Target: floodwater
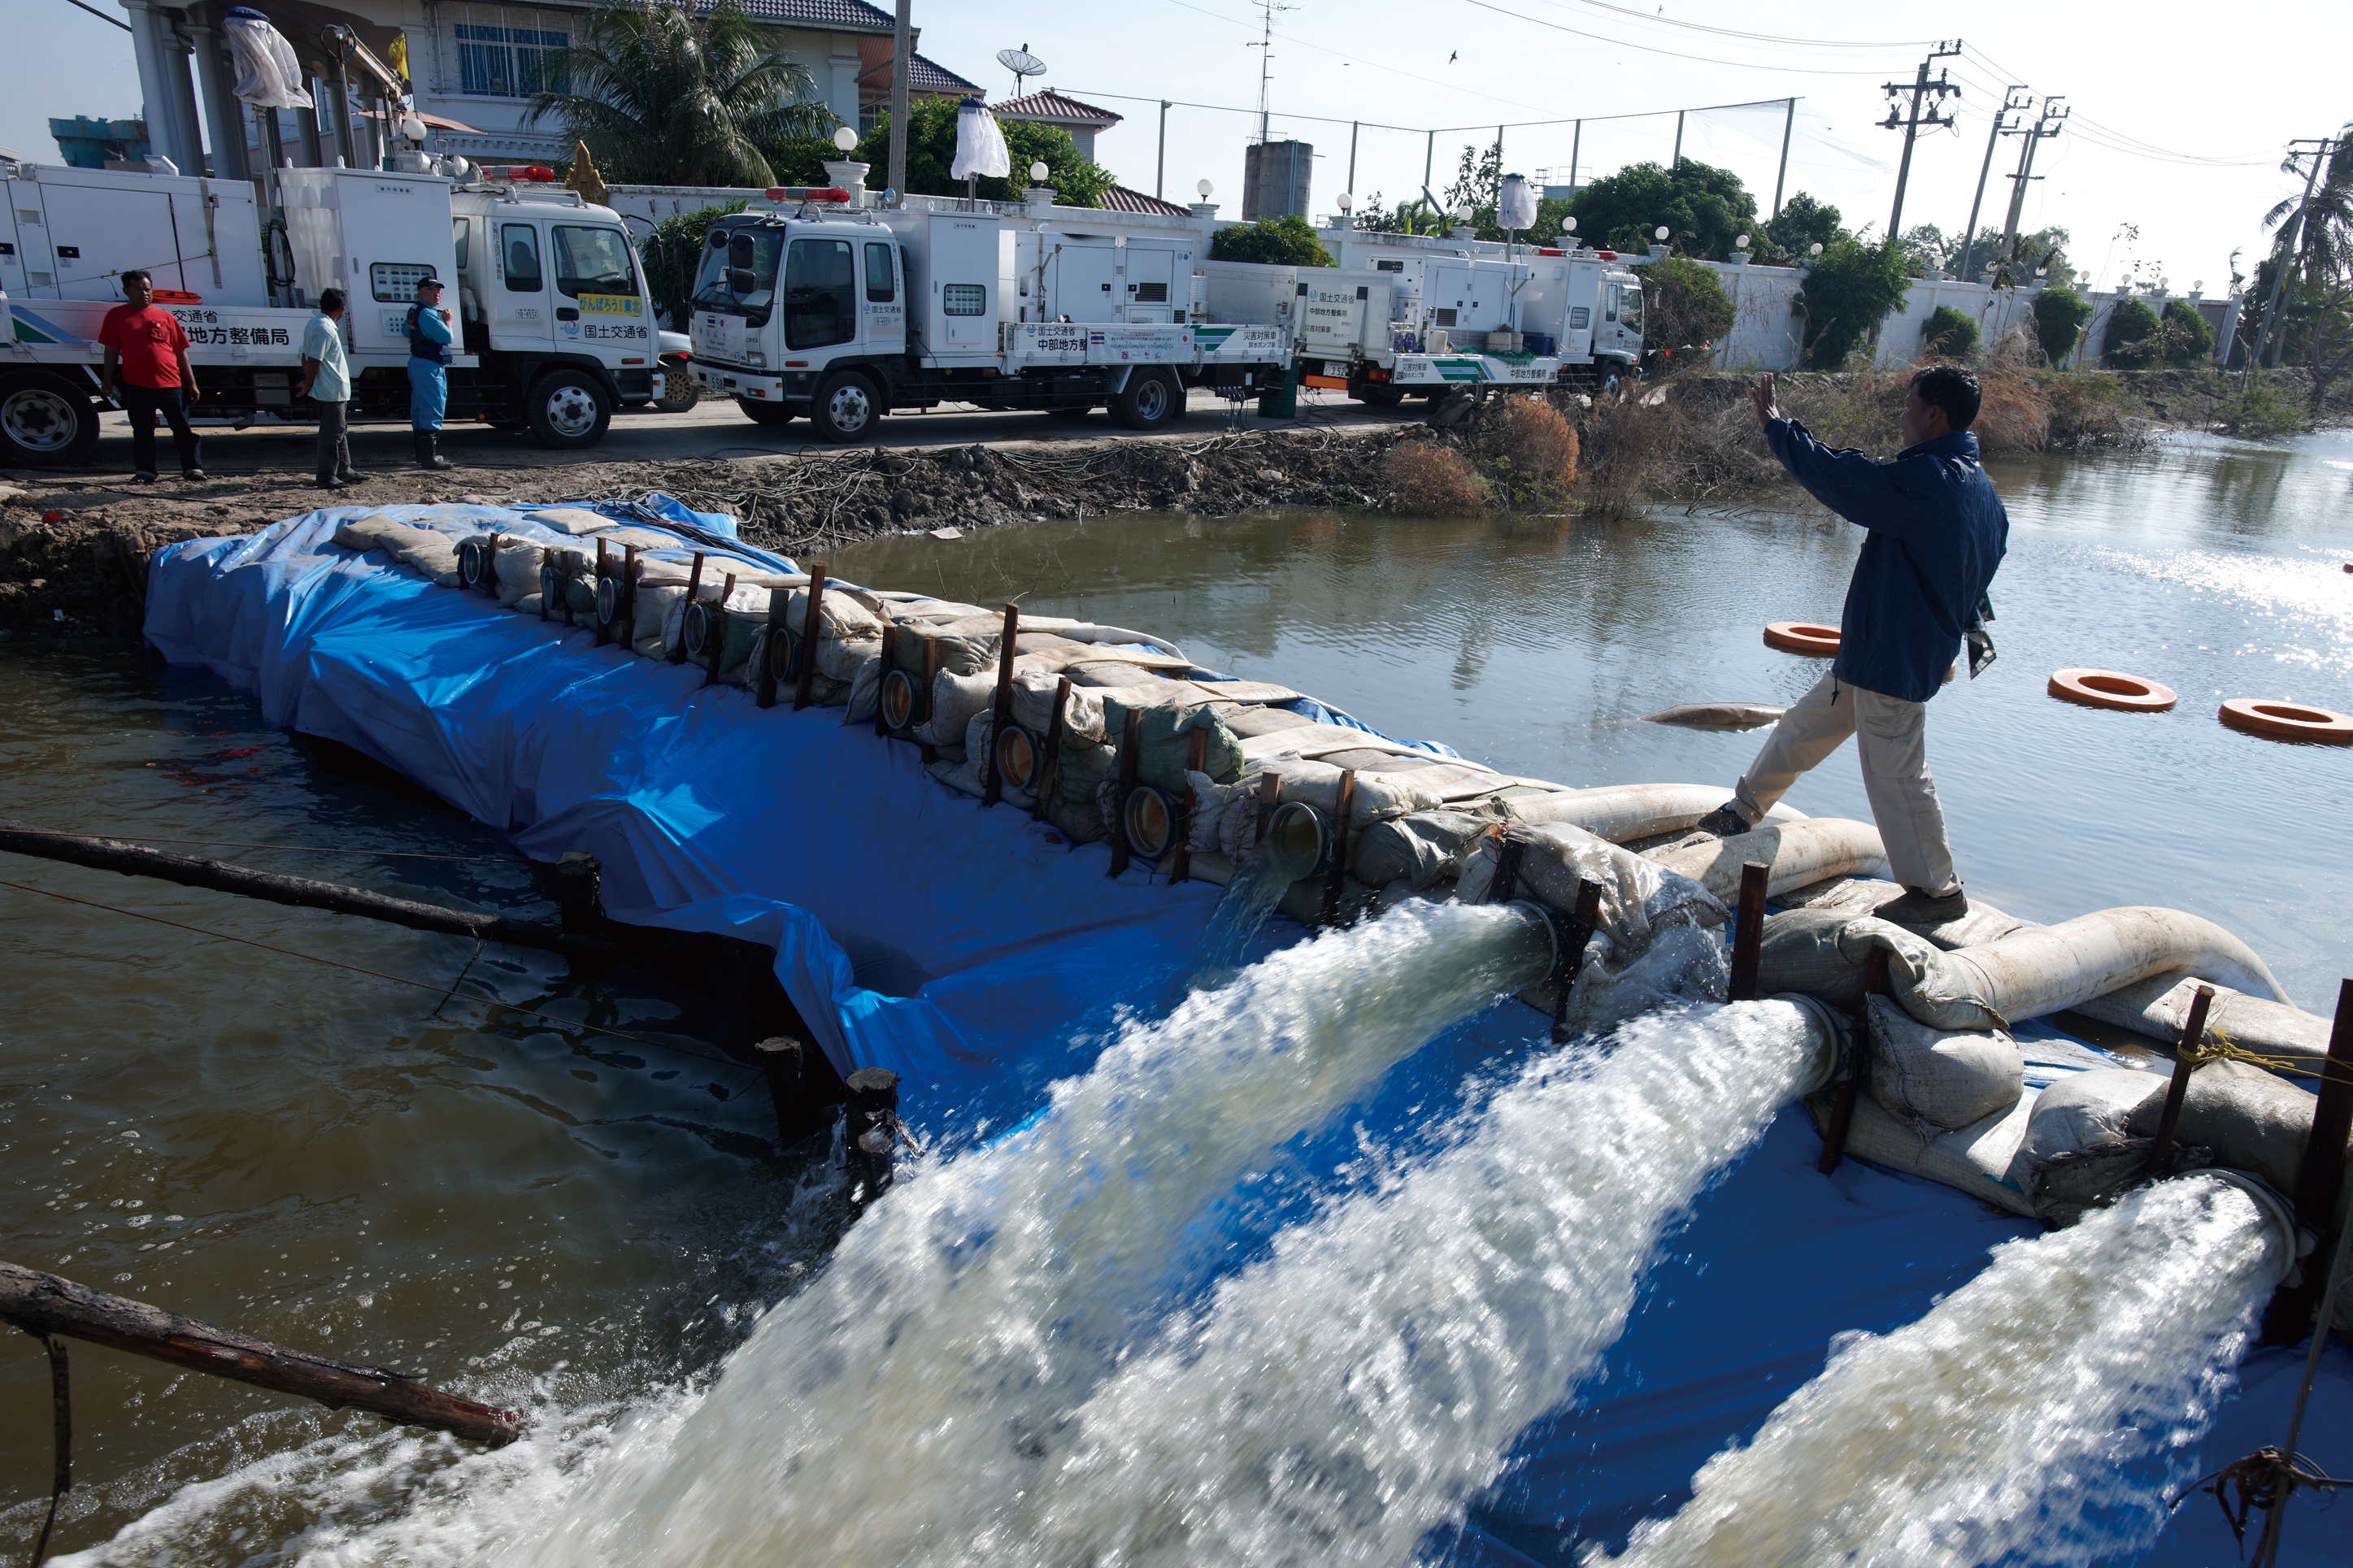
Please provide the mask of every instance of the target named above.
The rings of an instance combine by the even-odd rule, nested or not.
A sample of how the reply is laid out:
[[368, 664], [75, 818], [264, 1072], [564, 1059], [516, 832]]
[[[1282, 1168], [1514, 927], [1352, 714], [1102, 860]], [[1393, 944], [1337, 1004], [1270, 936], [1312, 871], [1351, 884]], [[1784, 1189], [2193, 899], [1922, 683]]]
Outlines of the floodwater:
[[[765, 1091], [695, 1040], [681, 1000], [572, 980], [554, 959], [21, 859], [0, 870], [9, 1007], [0, 1016], [0, 1185], [12, 1194], [0, 1257], [325, 1353], [396, 1367], [503, 1404], [549, 1400], [580, 1427], [710, 1374], [762, 1310], [816, 1266], [835, 1232], [831, 1172], [773, 1160]], [[2327, 1012], [2347, 960], [2335, 903], [2353, 883], [2353, 750], [2268, 742], [2222, 729], [2212, 715], [2226, 694], [2353, 707], [2353, 442], [2342, 432], [2270, 448], [2186, 438], [2141, 455], [2005, 467], [2012, 551], [1994, 590], [2001, 658], [1984, 679], [1950, 687], [1932, 708], [1929, 747], [1971, 892], [2020, 916], [2049, 921], [2115, 904], [2173, 904], [2240, 931], [2306, 1007]], [[1760, 738], [1629, 722], [1677, 701], [1792, 700], [1823, 667], [1762, 647], [1765, 620], [1835, 619], [1855, 539], [1820, 513], [1748, 510], [1630, 518], [1436, 521], [1284, 510], [1219, 521], [1143, 515], [872, 542], [835, 558], [837, 576], [1129, 625], [1180, 641], [1201, 664], [1301, 688], [1391, 733], [1439, 739], [1510, 771], [1572, 783], [1734, 779]], [[549, 912], [499, 836], [350, 756], [261, 729], [252, 702], [213, 679], [121, 654], [0, 652], [0, 816], [68, 828], [216, 842], [196, 853], [509, 913]], [[375, 1423], [76, 1346], [76, 1489], [61, 1516], [60, 1544], [86, 1548], [145, 1518], [143, 1561], [269, 1561], [306, 1528], [322, 1548], [429, 1502], [452, 1447], [383, 1436]], [[47, 1494], [47, 1370], [30, 1339], [0, 1361], [0, 1542], [30, 1543]], [[2181, 707], [2153, 717], [2083, 710], [2043, 694], [2050, 670], [2077, 664], [2124, 669], [2175, 687]], [[1812, 814], [1868, 816], [1849, 751], [1799, 784], [1790, 803]], [[170, 1502], [181, 1487], [234, 1474], [235, 1484]]]

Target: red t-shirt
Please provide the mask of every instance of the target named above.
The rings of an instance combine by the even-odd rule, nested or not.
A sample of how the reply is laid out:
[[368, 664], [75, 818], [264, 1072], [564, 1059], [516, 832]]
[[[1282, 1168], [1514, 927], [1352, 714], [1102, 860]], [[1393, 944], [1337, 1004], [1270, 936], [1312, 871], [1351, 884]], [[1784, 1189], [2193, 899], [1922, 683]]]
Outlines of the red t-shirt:
[[103, 320], [99, 342], [119, 350], [121, 377], [130, 384], [151, 389], [179, 387], [181, 382], [176, 354], [190, 342], [184, 328], [169, 311], [153, 305], [139, 310], [127, 303], [112, 308]]

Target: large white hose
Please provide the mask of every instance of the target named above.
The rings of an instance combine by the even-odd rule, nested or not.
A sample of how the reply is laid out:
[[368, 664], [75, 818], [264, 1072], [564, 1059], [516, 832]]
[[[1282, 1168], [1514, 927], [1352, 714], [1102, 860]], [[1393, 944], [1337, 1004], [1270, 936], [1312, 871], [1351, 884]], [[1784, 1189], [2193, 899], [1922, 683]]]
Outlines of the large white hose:
[[[1683, 784], [1644, 784], [1597, 787], [1505, 802], [1504, 807], [1514, 820], [1532, 825], [1566, 823], [1616, 844], [1688, 828], [1727, 801], [1729, 793], [1724, 786]], [[1807, 821], [1802, 814], [1778, 804], [1767, 816], [1767, 823]]]
[[2152, 976], [2183, 971], [2286, 1004], [2288, 998], [2262, 959], [2230, 931], [2202, 918], [2178, 910], [2121, 906], [1947, 954], [1962, 983], [2002, 1016], [2014, 1022], [2079, 1005]]
[[1874, 826], [1847, 819], [1821, 818], [1776, 824], [1716, 842], [1660, 851], [1651, 857], [1660, 866], [1698, 881], [1728, 906], [1737, 900], [1743, 865], [1759, 860], [1768, 867], [1767, 896], [1773, 897], [1832, 877], [1883, 874], [1885, 847]]
[[[2253, 1053], [2316, 1060], [2326, 1057], [2333, 1024], [2328, 1018], [2226, 987], [2217, 987], [2208, 1016], [2207, 1027]], [[2168, 1044], [2179, 1042], [2200, 977], [2174, 971], [2134, 982], [2106, 994], [2074, 1005], [2074, 1012]]]

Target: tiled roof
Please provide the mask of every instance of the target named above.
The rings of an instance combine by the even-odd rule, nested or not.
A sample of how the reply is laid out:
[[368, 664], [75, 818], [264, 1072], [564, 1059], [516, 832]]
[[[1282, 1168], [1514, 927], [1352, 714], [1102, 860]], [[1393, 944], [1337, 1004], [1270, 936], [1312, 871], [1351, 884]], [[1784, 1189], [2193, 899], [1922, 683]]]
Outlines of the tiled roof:
[[1065, 96], [1049, 89], [996, 104], [991, 110], [998, 118], [1090, 124], [1105, 128], [1122, 121], [1123, 116]]
[[[919, 53], [911, 54], [910, 92], [918, 96], [986, 96], [986, 89], [954, 73]], [[879, 91], [887, 99], [891, 83], [891, 58], [886, 55], [880, 64], [860, 74], [860, 82], [862, 92]]]
[[1188, 216], [1188, 208], [1122, 185], [1113, 184], [1103, 193], [1099, 205], [1103, 209], [1128, 213], [1183, 216]]
[[790, 24], [862, 32], [892, 32], [896, 26], [892, 15], [861, 0], [738, 0], [742, 9], [754, 19], [775, 24]]

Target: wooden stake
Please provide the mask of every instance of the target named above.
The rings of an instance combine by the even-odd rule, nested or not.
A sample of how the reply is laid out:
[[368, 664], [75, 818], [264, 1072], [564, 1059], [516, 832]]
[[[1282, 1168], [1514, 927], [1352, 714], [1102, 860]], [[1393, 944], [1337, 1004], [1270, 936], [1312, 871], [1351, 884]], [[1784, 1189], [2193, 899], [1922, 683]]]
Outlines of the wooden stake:
[[1131, 856], [1125, 820], [1129, 795], [1137, 784], [1143, 710], [1131, 707], [1126, 710], [1120, 746], [1111, 837], [1112, 857], [1109, 875], [1116, 879], [1127, 869]]
[[1254, 847], [1264, 843], [1273, 812], [1280, 804], [1282, 790], [1282, 776], [1270, 769], [1260, 773], [1256, 803], [1256, 814], [1252, 844]]
[[458, 910], [328, 883], [256, 871], [220, 861], [167, 853], [124, 841], [55, 832], [0, 818], [0, 850], [255, 898], [278, 904], [364, 916], [417, 929], [551, 951], [599, 956], [613, 951], [607, 942], [537, 923]]
[[1018, 605], [1009, 602], [1005, 605], [998, 670], [992, 711], [991, 740], [981, 765], [985, 784], [982, 805], [985, 808], [992, 806], [1002, 799], [1002, 781], [997, 758], [999, 740], [1010, 720], [1012, 684], [1017, 650]]
[[611, 574], [607, 541], [601, 534], [596, 537], [596, 557], [595, 584], [590, 610], [596, 646], [602, 647], [609, 640], [608, 627], [599, 609], [602, 598], [602, 585]]
[[790, 590], [786, 587], [771, 587], [766, 637], [756, 674], [756, 705], [762, 709], [773, 708], [776, 700], [778, 684], [775, 657], [778, 640], [789, 636], [786, 625]]
[[777, 1124], [779, 1150], [787, 1150], [820, 1131], [827, 1123], [823, 1106], [815, 1102], [808, 1092], [804, 1066], [807, 1047], [797, 1038], [780, 1037], [760, 1041], [752, 1047], [769, 1090]]
[[885, 715], [883, 698], [883, 682], [896, 667], [896, 655], [902, 630], [895, 621], [885, 624], [882, 633], [879, 664], [881, 675], [877, 681], [875, 703], [874, 731], [878, 738], [889, 738], [891, 731]]
[[554, 556], [554, 548], [543, 547], [540, 553], [541, 602], [539, 618], [543, 623], [550, 619], [550, 613], [548, 602], [552, 584], [560, 585], [560, 580], [555, 578], [552, 571]]
[[486, 535], [484, 580], [480, 590], [494, 599], [498, 596], [497, 561], [501, 534], [494, 531]]
[[1356, 770], [1347, 768], [1342, 772], [1338, 784], [1337, 805], [1332, 827], [1331, 864], [1327, 868], [1323, 898], [1322, 919], [1326, 925], [1337, 923], [1339, 904], [1347, 861], [1348, 825], [1353, 807]]
[[1842, 1157], [1860, 1083], [1869, 1071], [1868, 1002], [1883, 988], [1886, 965], [1886, 950], [1874, 947], [1866, 965], [1863, 992], [1855, 1010], [1855, 1045], [1849, 1076], [1838, 1084], [1825, 1133], [1825, 1146], [1817, 1169], [1826, 1176], [1835, 1171]]
[[2202, 1044], [2209, 1010], [2215, 993], [2211, 985], [2201, 984], [2196, 989], [2178, 1046], [2177, 1059], [2150, 1151], [2147, 1168], [2153, 1173], [2159, 1172], [2173, 1142], [2189, 1081], [2197, 1066], [2197, 1054]]
[[1509, 901], [1516, 884], [1526, 845], [1526, 839], [1507, 829], [1498, 837], [1496, 866], [1480, 900], [1483, 904], [1496, 904]]
[[846, 1163], [850, 1179], [849, 1200], [853, 1217], [887, 1190], [892, 1176], [894, 1144], [898, 1135], [899, 1075], [887, 1069], [861, 1068], [852, 1072], [845, 1082], [849, 1094], [845, 1110]]
[[[940, 645], [936, 637], [925, 637], [923, 641], [921, 684], [917, 693], [917, 700], [911, 709], [910, 728], [918, 723], [929, 725], [940, 657]], [[926, 766], [938, 760], [938, 747], [933, 742], [922, 742], [920, 754], [921, 760]]]
[[619, 624], [621, 630], [618, 640], [625, 650], [633, 652], [636, 640], [637, 590], [639, 574], [637, 544], [624, 545], [624, 558], [621, 575]]
[[[706, 688], [719, 680], [732, 624], [728, 608], [735, 581], [735, 574], [731, 572], [724, 575], [719, 598], [716, 617], [717, 637], [706, 659], [705, 678], [702, 683]], [[683, 616], [681, 621], [681, 648], [685, 645]]]
[[689, 585], [682, 604], [680, 634], [676, 646], [666, 650], [668, 662], [676, 665], [683, 662], [686, 656], [686, 639], [684, 621], [685, 610], [691, 607], [698, 598], [699, 586], [705, 559], [704, 552], [695, 551], [692, 556]]
[[811, 567], [803, 631], [798, 648], [794, 710], [798, 711], [810, 706], [817, 652], [822, 634], [822, 598], [828, 571], [823, 563]]
[[1766, 864], [1754, 860], [1744, 863], [1738, 897], [1727, 999], [1736, 1003], [1755, 1000], [1769, 873]]
[[527, 1417], [432, 1389], [389, 1370], [342, 1363], [279, 1346], [130, 1300], [98, 1291], [54, 1275], [0, 1262], [0, 1317], [36, 1334], [69, 1336], [186, 1368], [317, 1401], [332, 1409], [360, 1408], [399, 1425], [448, 1432], [496, 1447], [524, 1435]]
[[[1182, 797], [1182, 817], [1176, 825], [1170, 880], [1172, 884], [1185, 882], [1189, 877], [1191, 822], [1198, 806], [1189, 775]], [[1199, 773], [1205, 766], [1208, 731], [1197, 727], [1191, 733], [1188, 750], [1188, 773]]]
[[[2347, 1136], [2353, 1128], [2353, 979], [2342, 980], [2328, 1050], [2324, 1062], [2312, 1125], [2298, 1169], [2293, 1198], [2299, 1222], [2319, 1237], [2314, 1258], [2333, 1258], [2341, 1218], [2336, 1208], [2343, 1180]], [[2272, 1343], [2295, 1343], [2311, 1330], [2323, 1284], [2320, 1268], [2306, 1268], [2303, 1284], [2276, 1292], [2263, 1322], [2263, 1341]]]
[[1556, 966], [1556, 999], [1550, 1036], [1554, 1044], [1566, 1044], [1569, 1037], [1566, 1017], [1572, 991], [1581, 972], [1582, 957], [1599, 923], [1600, 900], [1603, 890], [1599, 883], [1580, 878], [1575, 907], [1564, 938], [1564, 949]]
[[1058, 779], [1060, 760], [1066, 724], [1066, 708], [1072, 683], [1065, 674], [1059, 679], [1052, 701], [1049, 725], [1043, 740], [1034, 784], [1033, 820], [1047, 820], [1049, 803]]

